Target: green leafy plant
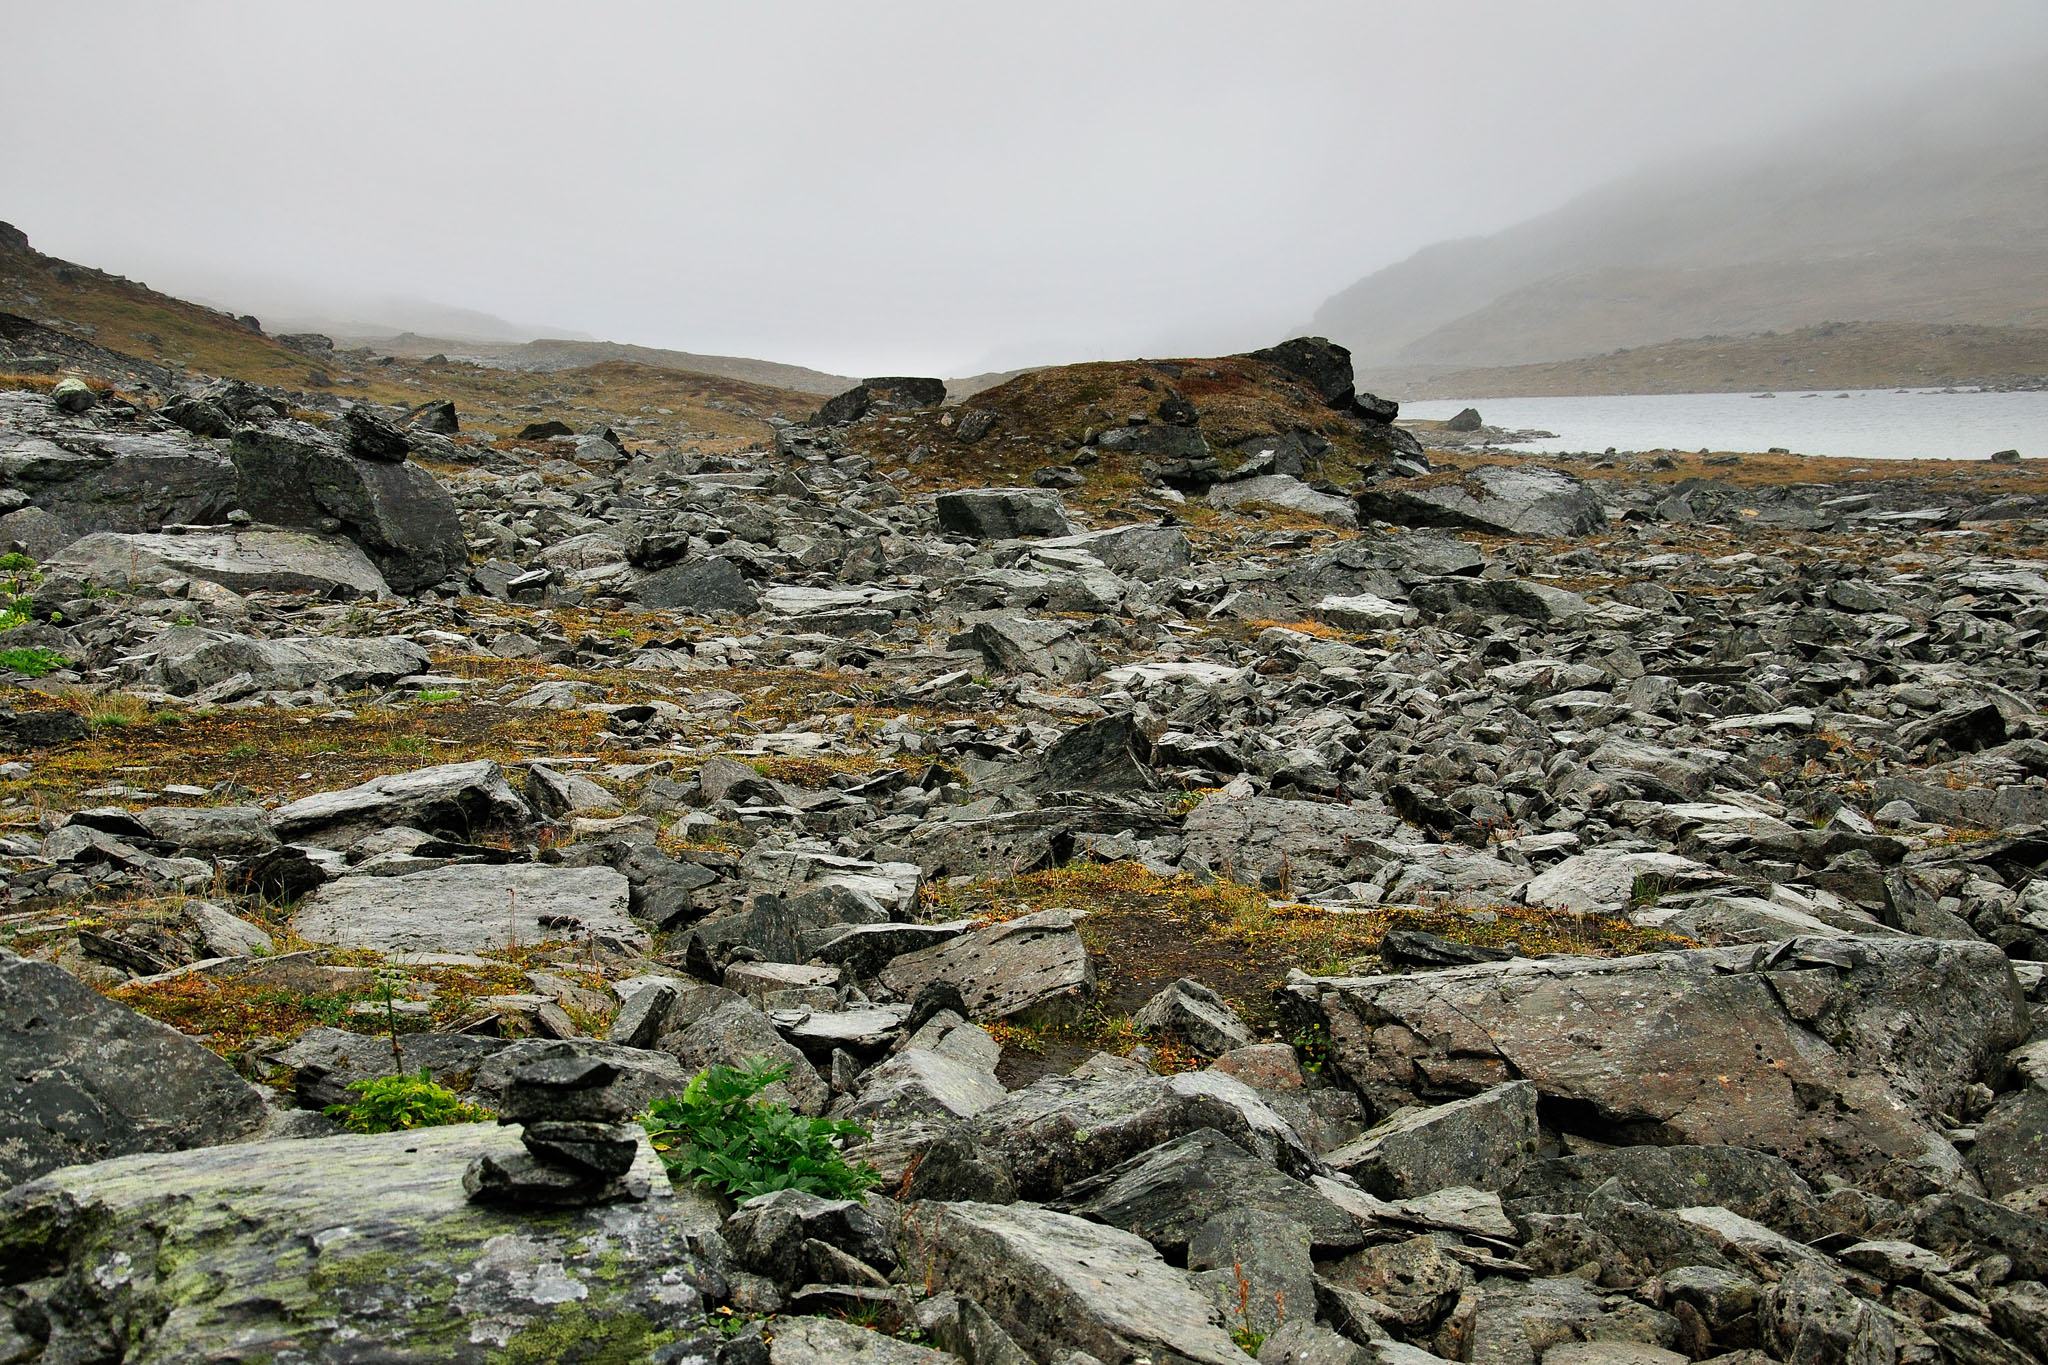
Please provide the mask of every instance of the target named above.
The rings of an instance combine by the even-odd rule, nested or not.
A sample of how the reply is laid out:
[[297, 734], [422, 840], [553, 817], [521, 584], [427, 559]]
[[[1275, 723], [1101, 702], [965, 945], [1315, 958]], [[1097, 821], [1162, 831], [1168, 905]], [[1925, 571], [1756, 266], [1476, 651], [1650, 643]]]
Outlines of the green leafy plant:
[[29, 622], [34, 604], [30, 590], [43, 580], [34, 559], [17, 551], [0, 556], [0, 629], [12, 629]]
[[417, 694], [415, 700], [420, 703], [437, 703], [458, 700], [462, 694], [458, 689], [426, 689]]
[[0, 667], [31, 677], [41, 677], [59, 669], [70, 667], [72, 660], [45, 647], [26, 647], [0, 651]]
[[378, 1133], [483, 1121], [494, 1117], [489, 1110], [464, 1102], [453, 1092], [433, 1081], [424, 1067], [418, 1073], [380, 1077], [351, 1083], [347, 1089], [360, 1095], [356, 1101], [327, 1107], [325, 1113], [353, 1133]]
[[761, 1091], [791, 1075], [789, 1068], [756, 1057], [739, 1068], [712, 1066], [695, 1075], [681, 1096], [657, 1099], [640, 1121], [671, 1176], [718, 1188], [739, 1201], [783, 1189], [797, 1189], [828, 1198], [860, 1198], [881, 1179], [871, 1167], [847, 1162], [836, 1145], [839, 1139], [867, 1137], [866, 1131], [855, 1123], [798, 1116], [782, 1103], [760, 1098]]
[[1329, 1059], [1330, 1038], [1326, 1027], [1317, 1026], [1302, 1030], [1290, 1040], [1303, 1070], [1312, 1074], [1319, 1074]]

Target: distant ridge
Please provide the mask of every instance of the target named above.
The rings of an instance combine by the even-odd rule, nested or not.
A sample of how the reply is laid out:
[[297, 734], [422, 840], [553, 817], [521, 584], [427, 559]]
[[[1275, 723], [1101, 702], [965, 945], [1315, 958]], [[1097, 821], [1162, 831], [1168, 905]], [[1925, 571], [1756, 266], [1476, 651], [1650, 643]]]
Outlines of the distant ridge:
[[499, 369], [541, 372], [575, 369], [615, 361], [638, 363], [654, 368], [698, 373], [827, 396], [835, 395], [854, 386], [859, 380], [793, 365], [741, 357], [699, 354], [614, 342], [544, 339], [517, 344], [483, 345], [404, 332], [394, 337], [336, 337], [337, 345], [370, 347], [384, 353], [416, 358], [439, 354]]
[[2048, 330], [1906, 323], [1832, 323], [1817, 327], [1745, 337], [1707, 337], [1615, 351], [1600, 356], [1519, 366], [1421, 371], [1390, 370], [1361, 376], [1361, 385], [1400, 399], [1736, 392], [1765, 390], [1977, 386], [2038, 386], [2048, 381]]
[[2048, 95], [2048, 62], [2022, 69], [1952, 79], [1794, 136], [1635, 173], [1492, 237], [1436, 244], [1345, 289], [1317, 311], [1314, 328], [1351, 347], [1361, 368], [1486, 367], [1558, 361], [1685, 338], [1792, 331], [1838, 320], [2048, 328]]

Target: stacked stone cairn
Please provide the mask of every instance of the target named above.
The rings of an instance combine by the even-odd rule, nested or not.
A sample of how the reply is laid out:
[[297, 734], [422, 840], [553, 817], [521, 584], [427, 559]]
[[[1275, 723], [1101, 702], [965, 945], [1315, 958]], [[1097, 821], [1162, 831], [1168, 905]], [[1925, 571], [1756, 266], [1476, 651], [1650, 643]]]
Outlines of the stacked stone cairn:
[[526, 1152], [505, 1157], [486, 1155], [476, 1158], [465, 1173], [464, 1187], [472, 1201], [544, 1208], [579, 1207], [645, 1199], [650, 1191], [648, 1178], [631, 1174], [641, 1148], [641, 1129], [629, 1120], [637, 1105], [628, 1089], [617, 1084], [623, 1069], [611, 1062], [579, 1054], [573, 1045], [564, 1045], [517, 1068], [499, 1108], [500, 1124], [524, 1124], [522, 1138]]

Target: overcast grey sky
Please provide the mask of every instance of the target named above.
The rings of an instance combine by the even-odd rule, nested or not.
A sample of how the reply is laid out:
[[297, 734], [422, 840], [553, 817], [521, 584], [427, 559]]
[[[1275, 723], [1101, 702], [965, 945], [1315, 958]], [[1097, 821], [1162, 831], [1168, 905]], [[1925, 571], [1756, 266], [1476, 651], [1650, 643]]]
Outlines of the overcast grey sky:
[[347, 5], [0, 0], [0, 212], [45, 251], [225, 303], [242, 278], [249, 306], [274, 305], [281, 280], [327, 295], [414, 296], [622, 341], [779, 359], [846, 373], [959, 373], [999, 364], [1256, 345], [1305, 320], [1328, 294], [1434, 240], [1497, 230], [1649, 160], [1786, 131], [1857, 98], [2048, 53], [2044, 0], [1431, 0], [1427, 3], [1152, 2], [631, 4], [351, 0]]

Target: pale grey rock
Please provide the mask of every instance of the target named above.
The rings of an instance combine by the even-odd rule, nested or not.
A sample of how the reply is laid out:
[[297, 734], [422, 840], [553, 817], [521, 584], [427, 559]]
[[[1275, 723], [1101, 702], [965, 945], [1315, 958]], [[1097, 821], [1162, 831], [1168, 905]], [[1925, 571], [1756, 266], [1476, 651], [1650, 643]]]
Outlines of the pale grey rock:
[[282, 806], [270, 815], [271, 826], [283, 840], [342, 848], [364, 836], [399, 824], [462, 841], [493, 833], [525, 831], [534, 815], [495, 761], [480, 760], [387, 775], [341, 791], [319, 793]]
[[1511, 1182], [1538, 1143], [1537, 1088], [1527, 1081], [1513, 1081], [1444, 1105], [1403, 1108], [1353, 1142], [1327, 1155], [1328, 1165], [1353, 1177], [1365, 1189], [1383, 1199], [1404, 1199], [1457, 1185], [1497, 1190]]
[[990, 1070], [935, 1052], [912, 1048], [893, 1055], [863, 1074], [858, 1098], [835, 1109], [835, 1115], [862, 1121], [910, 1119], [954, 1120], [970, 1118], [1002, 1100], [1007, 1093]]
[[1604, 525], [1607, 519], [1600, 498], [1577, 476], [1542, 466], [1482, 466], [1448, 479], [1440, 477], [1368, 487], [1358, 498], [1361, 515], [1405, 526], [1468, 529], [1505, 535], [1565, 538], [1582, 535]]
[[1285, 474], [1269, 474], [1218, 484], [1210, 489], [1207, 499], [1211, 506], [1229, 510], [1264, 506], [1302, 513], [1348, 529], [1358, 527], [1358, 513], [1350, 500], [1318, 492], [1300, 480]]
[[232, 1354], [323, 1361], [359, 1358], [366, 1342], [404, 1343], [409, 1358], [484, 1359], [490, 1352], [535, 1350], [552, 1358], [556, 1343], [607, 1322], [607, 1341], [637, 1357], [671, 1337], [706, 1326], [704, 1288], [719, 1268], [700, 1251], [717, 1218], [695, 1195], [673, 1194], [644, 1138], [634, 1173], [651, 1187], [646, 1201], [535, 1216], [469, 1202], [461, 1181], [472, 1159], [522, 1155], [517, 1132], [485, 1123], [386, 1134], [245, 1144], [170, 1155], [132, 1156], [58, 1173], [0, 1195], [0, 1240], [50, 1268], [23, 1291], [49, 1322], [49, 1359], [108, 1359], [107, 1342], [119, 1341], [130, 1359], [192, 1360]]
[[66, 574], [101, 587], [126, 590], [181, 578], [202, 580], [237, 592], [268, 591], [304, 592], [340, 598], [388, 596], [390, 589], [375, 566], [351, 540], [299, 531], [267, 529], [223, 530], [180, 534], [100, 532], [73, 541], [45, 566], [45, 572]]
[[833, 1318], [805, 1316], [778, 1318], [767, 1356], [770, 1365], [959, 1365], [960, 1356], [907, 1342], [851, 1322]]
[[524, 865], [470, 866], [437, 868], [400, 877], [347, 876], [323, 885], [309, 896], [293, 917], [293, 928], [310, 941], [391, 952], [474, 952], [547, 942], [569, 942], [594, 937], [644, 949], [650, 936], [628, 916], [628, 886], [625, 878], [607, 868], [568, 868]]
[[944, 982], [957, 988], [968, 1005], [969, 1017], [978, 1020], [1056, 1022], [1077, 1017], [1094, 993], [1094, 971], [1071, 912], [1049, 909], [968, 933], [935, 947], [895, 958], [880, 975], [889, 990], [906, 999], [927, 983]]
[[278, 846], [279, 841], [264, 811], [254, 806], [157, 806], [138, 812], [136, 817], [152, 837], [175, 845], [184, 851], [211, 856], [242, 857], [257, 855]]
[[1083, 1350], [1103, 1360], [1176, 1359], [1199, 1365], [1243, 1365], [1248, 1359], [1225, 1333], [1218, 1311], [1186, 1273], [1166, 1264], [1151, 1246], [1131, 1234], [1032, 1206], [924, 1201], [905, 1210], [905, 1263], [931, 1287], [969, 1295], [984, 1307], [1023, 1350], [1045, 1359], [1060, 1350]]
[[243, 691], [294, 690], [319, 687], [345, 691], [388, 684], [428, 669], [429, 654], [408, 640], [396, 636], [368, 639], [313, 637], [259, 639], [181, 627], [167, 635], [158, 650], [158, 664], [167, 690], [180, 694], [194, 693], [237, 678], [245, 679]]

